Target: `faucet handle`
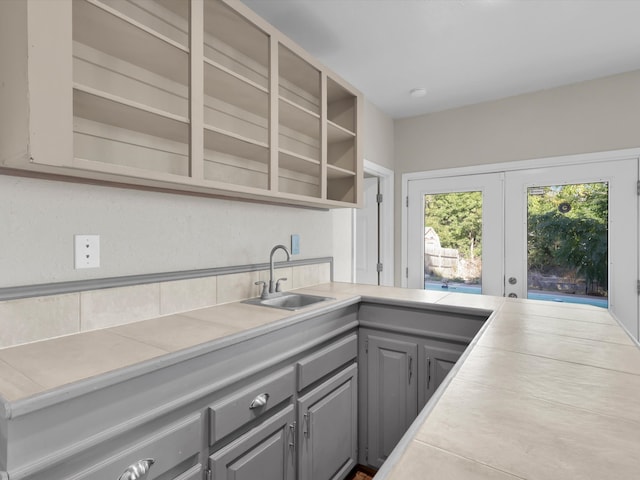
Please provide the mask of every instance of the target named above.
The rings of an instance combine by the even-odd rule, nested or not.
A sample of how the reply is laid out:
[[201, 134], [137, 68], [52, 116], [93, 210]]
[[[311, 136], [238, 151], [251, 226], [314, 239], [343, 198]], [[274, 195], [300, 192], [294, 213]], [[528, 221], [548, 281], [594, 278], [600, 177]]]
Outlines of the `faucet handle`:
[[265, 281], [256, 281], [254, 284], [258, 286], [261, 285], [262, 285], [262, 289], [261, 296], [262, 298], [266, 298], [268, 293], [268, 289], [267, 285]]
[[276, 292], [280, 292], [282, 291], [281, 288], [280, 283], [281, 281], [285, 281], [289, 280], [285, 277], [281, 278], [279, 278], [276, 283]]

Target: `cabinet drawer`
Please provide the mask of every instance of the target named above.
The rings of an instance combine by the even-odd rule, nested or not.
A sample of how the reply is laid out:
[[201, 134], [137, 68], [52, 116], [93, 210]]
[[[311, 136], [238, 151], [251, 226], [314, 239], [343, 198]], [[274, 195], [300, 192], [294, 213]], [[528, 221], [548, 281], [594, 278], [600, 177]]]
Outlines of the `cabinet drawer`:
[[260, 416], [293, 395], [294, 391], [294, 377], [293, 368], [290, 367], [275, 373], [258, 382], [252, 384], [245, 388], [235, 392], [209, 407], [210, 415], [210, 445], [252, 420]]
[[302, 390], [314, 382], [353, 359], [357, 356], [357, 335], [353, 334], [330, 345], [304, 358], [297, 362], [297, 372], [298, 390]]
[[[202, 467], [196, 462], [201, 449], [202, 429], [202, 413], [197, 413], [148, 434], [141, 440], [131, 444], [123, 440], [122, 450], [92, 467], [81, 472], [73, 477], [74, 480], [111, 480], [118, 479], [128, 468], [148, 459], [152, 459], [153, 463], [149, 468], [147, 479], [166, 478], [166, 473], [181, 465], [185, 466], [173, 473], [171, 478], [190, 480], [201, 475]], [[193, 457], [192, 462], [185, 463], [188, 459]]]

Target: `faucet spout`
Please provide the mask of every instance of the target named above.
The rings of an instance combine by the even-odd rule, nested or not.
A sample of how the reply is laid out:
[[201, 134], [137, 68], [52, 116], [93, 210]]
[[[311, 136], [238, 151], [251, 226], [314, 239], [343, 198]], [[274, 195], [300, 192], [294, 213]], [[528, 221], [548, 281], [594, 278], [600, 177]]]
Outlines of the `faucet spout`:
[[268, 293], [271, 294], [275, 293], [276, 289], [274, 278], [274, 255], [276, 251], [281, 249], [285, 252], [287, 257], [288, 262], [291, 258], [291, 254], [287, 247], [281, 244], [280, 244], [273, 247], [270, 254], [270, 276], [268, 289]]

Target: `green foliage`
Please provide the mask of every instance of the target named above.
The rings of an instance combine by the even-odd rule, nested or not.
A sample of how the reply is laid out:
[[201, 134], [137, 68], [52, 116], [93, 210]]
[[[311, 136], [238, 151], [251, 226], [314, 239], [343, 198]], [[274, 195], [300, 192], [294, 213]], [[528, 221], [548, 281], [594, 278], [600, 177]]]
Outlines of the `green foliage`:
[[482, 254], [482, 192], [463, 192], [459, 193], [433, 194], [425, 195], [425, 226], [432, 227], [439, 236], [442, 247], [458, 249], [461, 257], [468, 259], [473, 259]]
[[[607, 284], [608, 234], [608, 185], [604, 183], [593, 183], [561, 186], [541, 187], [530, 190], [528, 197], [528, 254], [530, 271], [537, 271], [543, 274], [572, 275], [585, 278], [589, 290], [593, 289], [594, 281], [605, 289]], [[564, 214], [559, 210], [560, 205], [570, 205], [570, 210]]]
[[[606, 289], [608, 281], [608, 185], [604, 183], [593, 183], [558, 186], [538, 187], [530, 190], [528, 197], [528, 248], [529, 270], [546, 275], [566, 276], [585, 279], [589, 291], [593, 292], [597, 286]], [[481, 192], [464, 192], [425, 195], [425, 226], [431, 226], [439, 236], [442, 247], [458, 249], [461, 257], [471, 260], [482, 255], [482, 196]], [[562, 203], [571, 208], [563, 212], [559, 208]]]

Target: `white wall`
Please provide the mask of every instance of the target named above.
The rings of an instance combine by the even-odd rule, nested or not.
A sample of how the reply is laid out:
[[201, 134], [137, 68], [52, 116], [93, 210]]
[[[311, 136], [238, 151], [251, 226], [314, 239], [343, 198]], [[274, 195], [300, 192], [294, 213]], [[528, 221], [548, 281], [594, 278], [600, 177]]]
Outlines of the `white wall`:
[[364, 107], [364, 128], [365, 132], [364, 141], [364, 158], [371, 162], [394, 171], [395, 165], [394, 138], [394, 122], [392, 118], [385, 114], [369, 101], [366, 101]]
[[400, 119], [395, 121], [396, 172], [401, 173], [493, 163], [636, 147], [640, 145], [640, 130], [638, 126], [638, 113], [640, 109], [640, 71], [628, 73], [538, 92], [412, 118]]
[[[277, 243], [290, 244], [290, 234], [299, 233], [301, 238], [301, 254], [295, 258], [334, 256], [334, 212], [249, 203], [209, 198], [42, 180], [0, 175], [0, 246], [0, 287], [184, 270], [268, 262], [271, 247]], [[73, 236], [80, 233], [101, 235], [101, 269], [73, 270]], [[351, 237], [351, 225], [337, 220], [335, 224], [347, 244]], [[350, 254], [340, 250], [340, 262], [351, 263]]]
[[[412, 118], [395, 120], [396, 193], [400, 195], [402, 173], [432, 170], [556, 156], [640, 147], [640, 70], [567, 86]], [[400, 232], [396, 229], [396, 265], [400, 266]], [[397, 200], [396, 219], [400, 218], [400, 206], [403, 202]], [[400, 270], [396, 269], [396, 283], [400, 282]]]

